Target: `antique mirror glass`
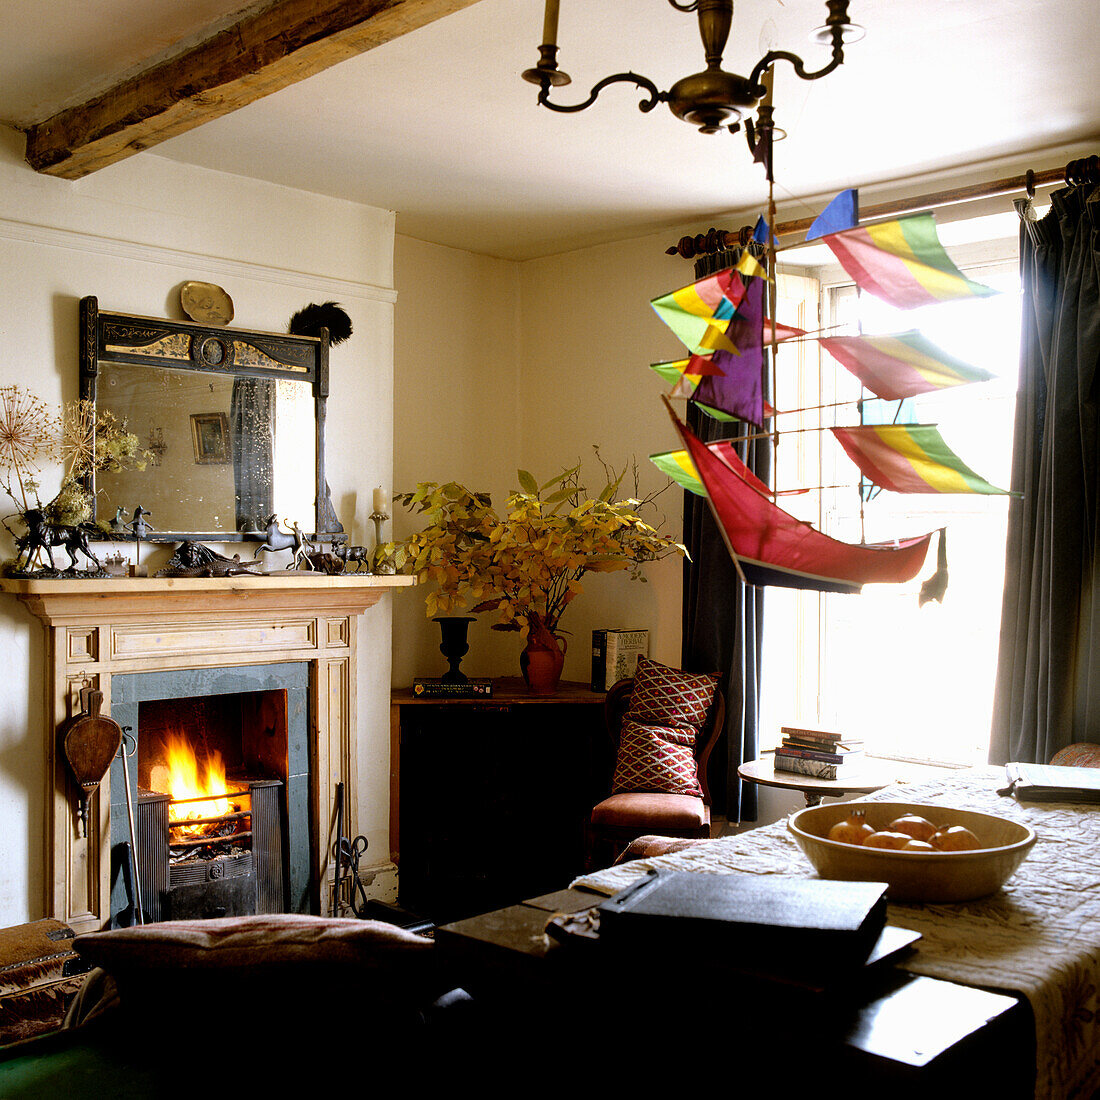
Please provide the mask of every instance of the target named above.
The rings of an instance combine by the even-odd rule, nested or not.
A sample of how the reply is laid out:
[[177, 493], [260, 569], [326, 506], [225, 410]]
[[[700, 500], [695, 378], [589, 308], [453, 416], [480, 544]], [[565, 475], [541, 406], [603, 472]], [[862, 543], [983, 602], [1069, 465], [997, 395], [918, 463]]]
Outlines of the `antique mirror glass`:
[[97, 522], [116, 521], [121, 530], [139, 504], [147, 511], [153, 541], [193, 539], [237, 541], [260, 535], [273, 515], [284, 528], [295, 522], [310, 536], [341, 531], [328, 502], [324, 476], [324, 405], [327, 388], [327, 339], [263, 333], [99, 312], [94, 298], [82, 300], [81, 394], [125, 424], [148, 454], [144, 469], [97, 473], [94, 489]]

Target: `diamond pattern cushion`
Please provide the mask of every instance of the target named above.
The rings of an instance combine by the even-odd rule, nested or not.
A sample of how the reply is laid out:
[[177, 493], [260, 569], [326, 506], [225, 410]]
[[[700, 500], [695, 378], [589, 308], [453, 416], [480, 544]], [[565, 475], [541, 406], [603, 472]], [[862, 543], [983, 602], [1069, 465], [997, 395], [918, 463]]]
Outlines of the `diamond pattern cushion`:
[[1100, 745], [1089, 743], [1075, 743], [1058, 750], [1051, 758], [1050, 763], [1054, 765], [1084, 767], [1100, 767]]
[[670, 727], [689, 728], [697, 732], [704, 725], [707, 713], [714, 700], [717, 686], [717, 676], [687, 673], [660, 664], [642, 655], [636, 668], [628, 717], [640, 723]]
[[659, 792], [702, 797], [702, 791], [698, 781], [694, 751], [696, 732], [694, 728], [650, 725], [637, 722], [628, 717], [623, 720], [615, 772], [612, 784], [612, 794], [628, 792]]

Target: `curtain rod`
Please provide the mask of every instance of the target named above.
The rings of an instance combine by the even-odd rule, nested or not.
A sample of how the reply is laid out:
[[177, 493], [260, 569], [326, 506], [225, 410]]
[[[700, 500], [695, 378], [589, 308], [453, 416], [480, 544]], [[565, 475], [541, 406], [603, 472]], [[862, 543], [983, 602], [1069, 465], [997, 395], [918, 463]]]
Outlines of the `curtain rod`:
[[[1070, 162], [1063, 168], [1028, 173], [983, 184], [977, 184], [879, 204], [861, 209], [860, 216], [868, 220], [897, 216], [910, 212], [933, 209], [986, 198], [1023, 192], [1033, 195], [1036, 187], [1063, 183], [1073, 187], [1100, 183], [1100, 157], [1093, 155]], [[703, 254], [746, 245], [751, 238], [754, 226], [747, 226], [738, 231], [711, 230], [706, 234], [683, 237], [676, 245], [666, 249], [666, 253], [689, 259]], [[805, 232], [813, 223], [817, 215], [778, 223], [774, 229], [776, 237]]]

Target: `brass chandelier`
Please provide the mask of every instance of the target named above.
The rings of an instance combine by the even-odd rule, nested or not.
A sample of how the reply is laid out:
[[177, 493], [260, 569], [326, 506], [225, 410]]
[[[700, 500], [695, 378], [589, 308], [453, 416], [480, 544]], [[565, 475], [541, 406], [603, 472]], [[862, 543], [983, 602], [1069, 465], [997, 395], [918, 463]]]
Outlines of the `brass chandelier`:
[[735, 133], [744, 114], [760, 107], [756, 126], [746, 118], [746, 134], [751, 148], [757, 153], [758, 135], [772, 137], [769, 71], [774, 63], [788, 60], [801, 80], [816, 80], [829, 74], [842, 64], [844, 44], [862, 37], [862, 29], [848, 20], [848, 0], [827, 0], [828, 13], [825, 25], [813, 31], [813, 40], [831, 46], [831, 61], [818, 71], [808, 72], [802, 59], [789, 51], [770, 50], [758, 61], [747, 78], [722, 70], [722, 56], [732, 26], [733, 0], [667, 0], [675, 10], [686, 13], [696, 12], [706, 60], [706, 69], [677, 81], [667, 92], [661, 92], [651, 80], [632, 72], [614, 74], [597, 82], [585, 102], [569, 105], [549, 102], [550, 89], [571, 83], [571, 77], [557, 67], [557, 33], [559, 0], [546, 0], [543, 37], [538, 64], [522, 73], [524, 79], [541, 87], [537, 102], [553, 111], [568, 113], [580, 112], [593, 104], [605, 86], [627, 81], [650, 94], [638, 104], [641, 111], [650, 112], [658, 103], [665, 102], [675, 116], [698, 127], [702, 133], [717, 133], [723, 128]]

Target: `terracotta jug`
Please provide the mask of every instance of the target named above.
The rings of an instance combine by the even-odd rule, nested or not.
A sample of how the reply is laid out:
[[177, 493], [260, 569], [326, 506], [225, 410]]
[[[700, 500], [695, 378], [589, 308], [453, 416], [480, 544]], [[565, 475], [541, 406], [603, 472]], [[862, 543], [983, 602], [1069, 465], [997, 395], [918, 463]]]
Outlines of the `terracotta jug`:
[[544, 629], [529, 632], [527, 645], [520, 655], [520, 666], [529, 693], [535, 695], [552, 695], [557, 692], [562, 673], [567, 645], [566, 639], [551, 634]]

